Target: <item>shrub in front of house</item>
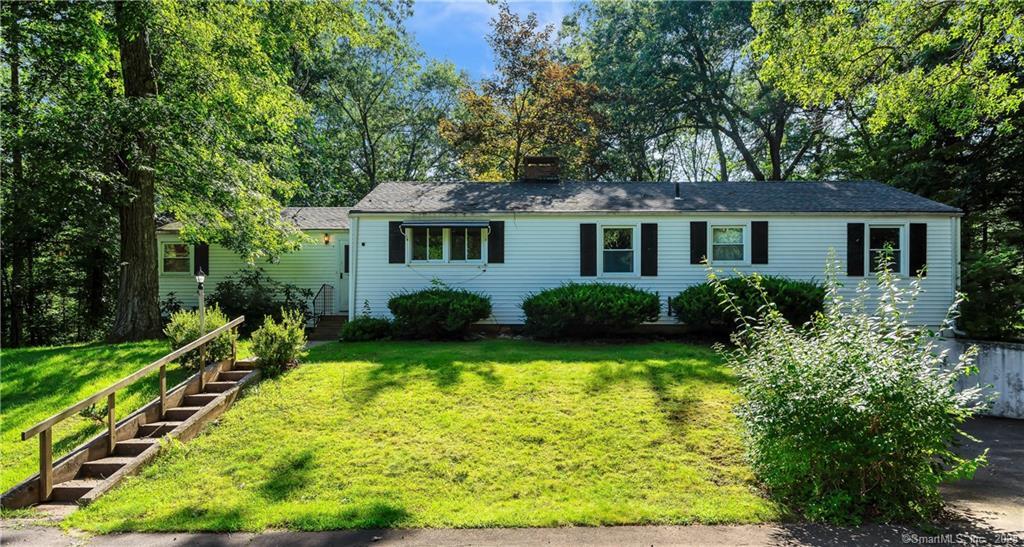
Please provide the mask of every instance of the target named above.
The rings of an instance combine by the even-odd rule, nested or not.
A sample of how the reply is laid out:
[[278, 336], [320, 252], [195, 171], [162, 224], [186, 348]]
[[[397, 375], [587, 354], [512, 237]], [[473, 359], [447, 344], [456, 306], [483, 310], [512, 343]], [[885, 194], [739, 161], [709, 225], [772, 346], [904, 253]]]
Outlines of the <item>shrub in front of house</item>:
[[253, 332], [251, 336], [251, 348], [256, 357], [261, 371], [268, 376], [275, 376], [295, 365], [304, 353], [304, 349], [307, 342], [304, 329], [305, 317], [296, 310], [281, 310], [281, 317], [279, 321], [270, 316], [265, 317], [262, 326]]
[[521, 307], [525, 315], [524, 331], [539, 338], [584, 338], [620, 334], [647, 322], [656, 321], [661, 310], [657, 294], [627, 285], [600, 283], [568, 283], [561, 286], [529, 295], [523, 300]]
[[[762, 291], [791, 325], [799, 326], [805, 324], [824, 308], [825, 289], [820, 283], [794, 280], [775, 276], [762, 276], [758, 287], [754, 286], [741, 276], [718, 281], [733, 295], [737, 308], [745, 316], [755, 316], [763, 305]], [[709, 282], [689, 287], [671, 300], [669, 306], [674, 316], [692, 332], [709, 335], [727, 335], [737, 328], [738, 313], [730, 307], [722, 305], [722, 299]]]
[[378, 318], [367, 316], [362, 316], [347, 322], [341, 327], [340, 340], [346, 342], [368, 341], [385, 339], [391, 337], [393, 326], [391, 320], [383, 318]]
[[283, 311], [292, 310], [297, 311], [308, 318], [310, 312], [308, 304], [314, 295], [311, 290], [273, 280], [261, 268], [240, 270], [227, 279], [217, 284], [210, 296], [210, 301], [220, 306], [223, 311], [231, 317], [245, 316], [246, 320], [241, 329], [246, 334], [262, 324], [267, 316], [281, 320]]
[[419, 291], [397, 294], [389, 300], [388, 307], [394, 317], [393, 326], [393, 335], [400, 338], [425, 339], [445, 339], [458, 338], [465, 335], [469, 326], [490, 316], [492, 311], [490, 297], [462, 289], [454, 289], [439, 283], [434, 283], [433, 287]]
[[[770, 494], [816, 521], [853, 524], [865, 521], [916, 521], [932, 517], [942, 505], [938, 487], [943, 482], [970, 477], [985, 457], [961, 458], [952, 449], [966, 439], [959, 426], [981, 409], [979, 389], [957, 390], [957, 380], [973, 371], [971, 351], [956, 363], [945, 364], [927, 328], [909, 326], [903, 311], [919, 294], [919, 280], [903, 289], [889, 272], [880, 272], [877, 285], [878, 302], [871, 300], [866, 284], [850, 302], [839, 298], [833, 257], [826, 283], [826, 309], [806, 329], [796, 329], [770, 300], [762, 299], [761, 311], [741, 324], [733, 339], [736, 348], [725, 351], [727, 361], [738, 374], [743, 401], [738, 410], [746, 430], [753, 469]], [[712, 288], [734, 313], [743, 301], [732, 291], [735, 284], [724, 282], [711, 275]], [[743, 281], [756, 289], [763, 279], [753, 276]]]
[[[205, 329], [200, 332], [199, 310], [180, 310], [171, 314], [170, 318], [163, 331], [170, 343], [171, 349], [175, 350], [228, 323], [230, 319], [215, 305], [206, 310], [205, 317]], [[234, 329], [230, 329], [206, 344], [207, 363], [229, 358], [231, 354], [233, 342], [238, 338]], [[197, 370], [200, 365], [201, 355], [199, 350], [193, 350], [180, 357], [177, 361], [189, 369]]]

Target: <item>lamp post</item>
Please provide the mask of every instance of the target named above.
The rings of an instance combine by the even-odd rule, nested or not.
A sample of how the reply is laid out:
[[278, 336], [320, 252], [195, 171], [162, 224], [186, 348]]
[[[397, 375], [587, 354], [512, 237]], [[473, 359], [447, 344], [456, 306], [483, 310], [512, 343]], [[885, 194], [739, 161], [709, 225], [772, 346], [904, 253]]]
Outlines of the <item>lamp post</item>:
[[[206, 275], [200, 267], [195, 276], [198, 288], [199, 312], [199, 330], [200, 338], [205, 335], [205, 296], [204, 285]], [[206, 363], [206, 357], [205, 344], [200, 346], [199, 384], [200, 392], [204, 390], [204, 370]]]

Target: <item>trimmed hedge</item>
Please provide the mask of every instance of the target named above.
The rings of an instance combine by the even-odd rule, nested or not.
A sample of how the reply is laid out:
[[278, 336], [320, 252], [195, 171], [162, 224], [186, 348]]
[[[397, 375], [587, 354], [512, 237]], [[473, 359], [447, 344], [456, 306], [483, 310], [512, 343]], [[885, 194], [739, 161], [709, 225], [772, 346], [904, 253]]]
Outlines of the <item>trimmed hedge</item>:
[[280, 322], [276, 321], [270, 316], [265, 316], [262, 326], [253, 332], [251, 339], [253, 353], [257, 356], [261, 370], [267, 376], [275, 376], [297, 364], [299, 358], [304, 355], [307, 341], [304, 328], [305, 318], [298, 310], [282, 310]]
[[381, 340], [391, 337], [393, 326], [391, 320], [383, 318], [378, 318], [367, 316], [361, 316], [345, 323], [342, 327], [339, 340], [347, 342]]
[[573, 338], [602, 336], [610, 334], [618, 334], [636, 327], [643, 323], [657, 320], [660, 310], [659, 298], [656, 294], [627, 285], [599, 283], [570, 283], [529, 295], [523, 301], [521, 306], [526, 317], [525, 332], [540, 338], [552, 338], [569, 337]]
[[462, 289], [455, 289], [439, 284], [428, 289], [395, 295], [388, 301], [388, 307], [394, 317], [393, 334], [400, 338], [425, 339], [450, 339], [464, 336], [469, 326], [490, 316], [492, 309], [489, 297]]
[[[705, 283], [690, 287], [671, 300], [670, 308], [677, 320], [685, 325], [693, 332], [712, 335], [728, 335], [737, 329], [737, 315], [722, 305], [720, 295], [716, 294], [711, 284]], [[823, 286], [814, 282], [801, 281], [775, 276], [763, 276], [761, 280], [761, 286], [770, 300], [774, 302], [781, 314], [794, 326], [800, 326], [811, 320], [815, 314], [823, 309], [825, 290]], [[721, 281], [733, 297], [745, 316], [757, 316], [764, 302], [756, 287], [744, 277], [734, 277]]]

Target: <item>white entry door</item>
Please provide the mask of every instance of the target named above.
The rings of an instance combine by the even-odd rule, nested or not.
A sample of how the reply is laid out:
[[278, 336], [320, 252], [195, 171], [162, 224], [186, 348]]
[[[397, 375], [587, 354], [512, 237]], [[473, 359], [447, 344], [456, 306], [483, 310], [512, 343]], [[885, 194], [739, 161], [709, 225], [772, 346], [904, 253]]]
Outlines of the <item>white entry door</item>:
[[350, 262], [349, 249], [349, 233], [337, 234], [337, 239], [339, 251], [339, 279], [337, 285], [338, 290], [335, 291], [336, 297], [336, 308], [343, 314], [348, 313], [349, 299], [349, 266]]

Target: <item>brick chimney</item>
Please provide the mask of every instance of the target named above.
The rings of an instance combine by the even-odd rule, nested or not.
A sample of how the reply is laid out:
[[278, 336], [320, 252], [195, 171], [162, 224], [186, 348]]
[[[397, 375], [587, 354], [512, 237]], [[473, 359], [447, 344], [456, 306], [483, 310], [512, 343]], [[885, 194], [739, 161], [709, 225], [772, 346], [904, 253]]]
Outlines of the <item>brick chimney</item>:
[[560, 176], [559, 158], [552, 156], [526, 156], [523, 158], [521, 182], [559, 182]]

